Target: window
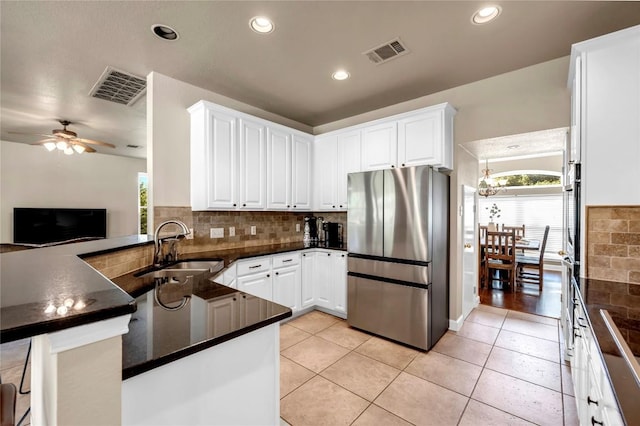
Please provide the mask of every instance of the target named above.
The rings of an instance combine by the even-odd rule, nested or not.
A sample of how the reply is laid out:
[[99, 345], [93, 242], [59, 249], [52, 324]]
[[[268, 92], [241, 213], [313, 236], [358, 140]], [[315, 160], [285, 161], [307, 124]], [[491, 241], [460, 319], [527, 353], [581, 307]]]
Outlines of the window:
[[563, 205], [563, 197], [561, 193], [556, 194], [532, 195], [505, 195], [485, 198], [481, 197], [478, 204], [478, 217], [481, 224], [489, 223], [489, 210], [494, 202], [501, 211], [499, 218], [494, 218], [495, 223], [514, 226], [525, 224], [525, 237], [538, 239], [542, 242], [545, 226], [549, 225], [550, 229], [545, 252], [545, 258], [557, 257], [557, 252], [562, 249]]
[[138, 234], [147, 234], [147, 210], [148, 204], [147, 205], [148, 196], [147, 198], [148, 190], [148, 177], [146, 173], [138, 173]]

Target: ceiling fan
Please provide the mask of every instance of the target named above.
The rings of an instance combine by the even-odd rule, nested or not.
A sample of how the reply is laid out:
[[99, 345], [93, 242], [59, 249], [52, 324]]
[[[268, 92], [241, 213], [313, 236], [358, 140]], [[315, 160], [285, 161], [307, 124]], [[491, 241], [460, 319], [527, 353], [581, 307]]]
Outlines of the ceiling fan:
[[[44, 136], [47, 138], [31, 144], [34, 145], [43, 145], [49, 152], [58, 149], [69, 155], [75, 152], [79, 154], [85, 152], [92, 153], [97, 151], [89, 145], [94, 145], [115, 148], [115, 145], [108, 143], [89, 139], [79, 138], [75, 132], [67, 130], [67, 126], [73, 123], [67, 120], [58, 120], [64, 129], [56, 129], [52, 130], [51, 134], [33, 134], [35, 135]], [[33, 133], [9, 132], [15, 134], [31, 134]]]

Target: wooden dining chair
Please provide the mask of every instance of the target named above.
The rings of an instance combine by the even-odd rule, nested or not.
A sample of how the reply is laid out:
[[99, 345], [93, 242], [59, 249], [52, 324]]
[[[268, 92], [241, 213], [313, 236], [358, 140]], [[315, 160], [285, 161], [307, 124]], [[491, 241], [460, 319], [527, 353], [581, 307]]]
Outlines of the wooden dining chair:
[[[517, 269], [517, 280], [519, 284], [531, 283], [539, 285], [540, 292], [543, 288], [544, 274], [543, 275], [544, 264], [544, 254], [550, 228], [548, 224], [545, 228], [543, 239], [540, 247], [539, 256], [516, 255]], [[527, 271], [524, 269], [533, 269], [533, 271]]]
[[478, 224], [478, 269], [479, 273], [478, 275], [479, 279], [478, 288], [484, 288], [486, 279], [485, 270], [485, 265], [486, 261], [484, 245], [482, 245], [486, 242], [487, 230], [487, 226]]
[[515, 234], [516, 238], [524, 238], [525, 236], [525, 226], [524, 224], [520, 226], [505, 226], [503, 223], [502, 227], [502, 231], [505, 232], [510, 232], [511, 230], [515, 231]]
[[[485, 275], [487, 283], [490, 284], [494, 281], [499, 281], [510, 286], [511, 290], [515, 288], [516, 269], [515, 232], [494, 232], [488, 231], [485, 246]], [[502, 271], [506, 272], [506, 279], [501, 273]], [[493, 275], [497, 271], [498, 273], [497, 278]]]

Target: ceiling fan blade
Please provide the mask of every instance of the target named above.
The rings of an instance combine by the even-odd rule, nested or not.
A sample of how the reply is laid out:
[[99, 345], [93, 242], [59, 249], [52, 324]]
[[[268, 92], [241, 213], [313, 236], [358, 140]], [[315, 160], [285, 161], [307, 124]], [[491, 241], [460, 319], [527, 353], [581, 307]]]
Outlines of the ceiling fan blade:
[[31, 133], [27, 132], [21, 132], [9, 131], [6, 133], [10, 134], [29, 135], [38, 136], [51, 137], [55, 137], [54, 135], [50, 134]]
[[72, 145], [77, 145], [81, 146], [86, 150], [83, 152], [88, 153], [93, 153], [97, 151], [93, 148], [89, 146], [84, 143], [80, 142], [76, 139], [71, 142]]
[[78, 141], [85, 144], [91, 144], [108, 147], [115, 148], [115, 145], [109, 143], [93, 140], [81, 138], [75, 138], [74, 141]]

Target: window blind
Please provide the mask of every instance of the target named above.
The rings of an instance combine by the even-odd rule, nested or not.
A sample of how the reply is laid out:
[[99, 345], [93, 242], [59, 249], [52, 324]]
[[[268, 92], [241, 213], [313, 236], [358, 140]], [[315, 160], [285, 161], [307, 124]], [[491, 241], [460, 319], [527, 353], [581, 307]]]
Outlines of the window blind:
[[549, 224], [550, 228], [545, 251], [545, 259], [558, 259], [558, 251], [562, 249], [563, 205], [563, 194], [531, 195], [508, 195], [488, 197], [480, 197], [478, 204], [478, 219], [480, 224], [487, 224], [489, 220], [489, 208], [495, 203], [501, 211], [500, 217], [492, 219], [501, 228], [502, 224], [509, 226], [518, 226], [525, 225], [525, 238], [531, 238], [538, 239], [542, 242], [545, 226]]

